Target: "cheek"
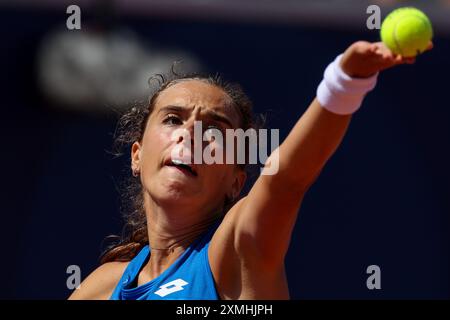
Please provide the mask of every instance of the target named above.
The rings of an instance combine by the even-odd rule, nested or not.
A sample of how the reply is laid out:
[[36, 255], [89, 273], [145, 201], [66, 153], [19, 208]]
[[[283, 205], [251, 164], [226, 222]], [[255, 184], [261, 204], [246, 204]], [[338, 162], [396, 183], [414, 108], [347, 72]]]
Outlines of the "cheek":
[[143, 153], [142, 156], [144, 164], [156, 161], [162, 161], [163, 156], [163, 152], [170, 146], [171, 142], [171, 131], [164, 128], [148, 128], [149, 130], [145, 133], [143, 141], [143, 145], [142, 149]]
[[208, 177], [208, 185], [216, 186], [220, 189], [223, 190], [227, 189], [230, 184], [232, 183], [233, 179], [234, 165], [218, 164], [214, 164], [212, 165], [207, 165]]

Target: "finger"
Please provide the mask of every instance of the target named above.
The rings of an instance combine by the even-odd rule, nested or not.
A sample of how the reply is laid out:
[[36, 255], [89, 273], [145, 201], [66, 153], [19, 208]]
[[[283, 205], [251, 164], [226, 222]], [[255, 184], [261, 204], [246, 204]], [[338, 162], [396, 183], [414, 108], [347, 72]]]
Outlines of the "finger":
[[403, 60], [404, 63], [407, 64], [414, 64], [416, 60], [416, 57], [404, 57]]
[[389, 51], [386, 52], [386, 58], [392, 61], [395, 61], [395, 57], [396, 58], [394, 53], [393, 52], [389, 50]]
[[369, 52], [374, 53], [376, 53], [378, 49], [378, 47], [374, 42], [369, 48]]
[[399, 54], [396, 54], [394, 57], [394, 62], [395, 64], [399, 64], [403, 63], [404, 58]]
[[372, 44], [374, 49], [377, 54], [381, 54], [381, 55], [385, 53], [390, 51], [383, 42], [377, 42]]

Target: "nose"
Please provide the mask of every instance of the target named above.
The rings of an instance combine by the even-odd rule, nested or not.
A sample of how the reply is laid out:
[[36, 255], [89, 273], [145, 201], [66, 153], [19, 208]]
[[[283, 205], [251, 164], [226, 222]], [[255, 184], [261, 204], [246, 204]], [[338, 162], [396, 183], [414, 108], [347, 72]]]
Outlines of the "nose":
[[176, 142], [175, 150], [182, 150], [183, 158], [185, 157], [189, 158], [196, 163], [202, 160], [202, 156], [204, 148], [208, 145], [208, 141], [203, 141], [204, 129], [202, 125], [200, 113], [201, 107], [192, 112], [189, 118], [184, 121], [183, 125], [178, 128], [174, 141]]
[[183, 126], [182, 131], [177, 142], [178, 143], [182, 143], [186, 144], [190, 142], [192, 147], [194, 146], [195, 134], [194, 136], [195, 131], [194, 120], [188, 120]]
[[180, 127], [176, 131], [171, 134], [173, 134], [172, 138], [176, 145], [173, 150], [177, 156], [182, 158], [187, 161], [195, 161], [191, 158], [195, 155], [194, 149], [197, 144], [201, 146], [201, 141], [199, 141], [200, 145], [195, 142], [196, 138], [195, 137], [195, 125], [193, 119], [189, 119]]
[[175, 158], [185, 161], [189, 163], [192, 161], [193, 149], [193, 139], [191, 134], [191, 130], [183, 126], [176, 129], [172, 134], [171, 140], [175, 143], [171, 151], [171, 155], [172, 159]]

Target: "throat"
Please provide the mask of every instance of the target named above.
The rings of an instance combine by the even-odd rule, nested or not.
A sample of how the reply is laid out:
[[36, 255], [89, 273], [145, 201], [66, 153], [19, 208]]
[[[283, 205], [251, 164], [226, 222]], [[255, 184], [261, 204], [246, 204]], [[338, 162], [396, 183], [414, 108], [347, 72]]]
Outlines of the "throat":
[[181, 252], [188, 248], [191, 244], [203, 234], [219, 219], [216, 215], [205, 220], [196, 223], [183, 226], [173, 227], [166, 226], [166, 227], [159, 228], [152, 223], [148, 223], [149, 246], [153, 254], [164, 259], [173, 255], [181, 250]]

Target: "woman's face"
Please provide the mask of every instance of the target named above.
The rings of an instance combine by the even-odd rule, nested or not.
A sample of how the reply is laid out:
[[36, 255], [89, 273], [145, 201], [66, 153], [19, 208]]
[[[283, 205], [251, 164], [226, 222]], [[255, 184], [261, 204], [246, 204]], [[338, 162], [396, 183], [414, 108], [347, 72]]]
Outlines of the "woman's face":
[[[159, 204], [165, 203], [169, 205], [187, 206], [191, 209], [197, 208], [204, 212], [209, 212], [221, 208], [226, 196], [233, 198], [237, 197], [245, 181], [245, 172], [235, 164], [206, 164], [202, 157], [202, 164], [196, 164], [193, 159], [195, 146], [202, 145], [202, 154], [205, 147], [209, 146], [209, 150], [216, 150], [221, 147], [214, 141], [204, 141], [196, 140], [194, 134], [194, 121], [201, 121], [203, 131], [213, 128], [222, 131], [225, 145], [225, 130], [238, 128], [240, 121], [238, 113], [232, 105], [229, 97], [222, 89], [198, 80], [186, 80], [175, 84], [161, 92], [155, 103], [154, 109], [148, 119], [143, 137], [141, 142], [135, 142], [132, 147], [132, 169], [139, 170], [144, 192], [144, 197], [150, 197]], [[186, 169], [181, 166], [176, 166], [177, 159], [186, 162], [186, 158], [191, 158], [190, 169]], [[226, 148], [222, 145], [224, 160], [226, 155]], [[183, 151], [182, 158], [180, 152], [181, 148]], [[190, 135], [190, 142], [186, 133]]]

